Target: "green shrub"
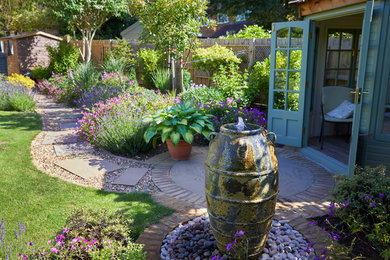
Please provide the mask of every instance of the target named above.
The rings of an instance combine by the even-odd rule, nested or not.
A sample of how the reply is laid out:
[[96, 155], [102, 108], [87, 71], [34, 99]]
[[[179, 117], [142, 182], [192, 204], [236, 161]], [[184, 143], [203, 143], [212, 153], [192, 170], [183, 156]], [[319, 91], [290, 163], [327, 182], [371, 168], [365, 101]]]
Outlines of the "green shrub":
[[99, 78], [99, 74], [95, 66], [90, 62], [86, 63], [83, 63], [78, 66], [73, 73], [74, 81], [76, 84], [80, 84], [83, 89], [84, 90], [88, 90], [92, 87], [98, 83]]
[[123, 59], [117, 58], [113, 56], [110, 56], [104, 60], [103, 67], [104, 71], [108, 73], [121, 72], [119, 73], [125, 74], [125, 69], [126, 65]]
[[122, 39], [118, 39], [114, 40], [114, 44], [111, 51], [108, 57], [112, 57], [116, 59], [121, 59], [123, 62], [125, 67], [124, 72], [126, 74], [131, 73], [131, 70], [135, 67], [137, 63], [136, 56], [133, 52], [133, 50], [131, 46], [126, 40]]
[[35, 80], [46, 79], [50, 78], [51, 74], [51, 72], [49, 68], [46, 68], [42, 66], [39, 66], [30, 71], [31, 77]]
[[[268, 104], [269, 91], [270, 71], [270, 57], [261, 62], [257, 62], [252, 68], [250, 74], [250, 79], [249, 86], [250, 92], [254, 93], [254, 95], [260, 95], [260, 101], [265, 104]], [[301, 69], [301, 51], [290, 51], [290, 69]], [[290, 72], [289, 79], [289, 89], [292, 90], [299, 91], [300, 87], [300, 73], [296, 73], [292, 74]], [[299, 104], [299, 94], [292, 94], [288, 96], [287, 110], [297, 111]], [[276, 92], [274, 99], [274, 108], [285, 110], [285, 99], [284, 93], [280, 92]], [[276, 68], [287, 68], [287, 57], [281, 52], [277, 52], [276, 57]], [[279, 77], [275, 77], [275, 84], [278, 85], [278, 84], [283, 85], [287, 77], [287, 71], [279, 71]]]
[[247, 80], [248, 76], [246, 71], [242, 74], [241, 74], [237, 65], [230, 65], [229, 67], [221, 66], [218, 72], [214, 74], [213, 81], [218, 90], [223, 94], [224, 98], [232, 99], [232, 101], [244, 106], [249, 106], [253, 100], [253, 98], [248, 91]]
[[348, 228], [346, 232], [365, 236], [370, 242], [370, 246], [374, 247], [379, 252], [386, 258], [390, 256], [390, 249], [389, 245], [390, 239], [390, 176], [384, 167], [370, 168], [364, 168], [357, 167], [354, 176], [350, 177], [340, 176], [337, 177], [337, 186], [332, 192], [333, 200], [336, 205], [340, 205], [342, 209], [336, 210], [336, 214]]
[[185, 89], [189, 88], [190, 87], [192, 82], [191, 77], [191, 73], [187, 70], [183, 69], [182, 71], [183, 75], [183, 84]]
[[4, 78], [0, 76], [0, 110], [11, 111], [31, 111], [35, 109], [35, 104], [33, 98], [28, 94], [27, 89], [24, 85], [18, 83], [14, 83], [10, 82]]
[[22, 112], [27, 111], [33, 111], [35, 108], [35, 103], [32, 97], [27, 94], [23, 93], [22, 94], [16, 95], [10, 98], [9, 101], [9, 110], [14, 111], [18, 111]]
[[232, 39], [232, 38], [236, 39], [239, 38], [243, 39], [260, 38], [262, 39], [267, 38], [271, 38], [271, 32], [267, 30], [266, 30], [261, 26], [256, 25], [246, 26], [245, 24], [244, 28], [235, 34], [229, 34], [225, 37], [219, 37], [222, 38], [228, 38]]
[[156, 70], [152, 72], [152, 78], [155, 88], [161, 91], [161, 93], [167, 93], [170, 88], [171, 78], [171, 74], [169, 69], [159, 68], [156, 69]]
[[152, 49], [145, 49], [143, 48], [139, 50], [137, 54], [139, 59], [138, 62], [138, 68], [139, 70], [142, 74], [141, 79], [142, 79], [145, 86], [145, 87], [149, 88], [153, 88], [154, 84], [152, 76], [152, 73], [158, 69], [156, 68], [162, 67], [163, 59], [163, 55], [160, 51]]
[[270, 59], [268, 58], [261, 62], [257, 61], [254, 65], [250, 71], [250, 80], [248, 85], [253, 91], [255, 96], [259, 95], [260, 99], [260, 102], [264, 104], [268, 104], [269, 92], [269, 87], [270, 65]]
[[195, 106], [201, 106], [206, 105], [217, 104], [225, 100], [225, 99], [222, 93], [215, 88], [209, 87], [202, 85], [200, 85], [192, 84], [187, 90], [181, 93], [180, 94], [180, 99], [185, 102], [186, 101], [192, 101]]
[[236, 56], [232, 50], [220, 45], [216, 44], [211, 47], [207, 48], [199, 48], [194, 51], [194, 55], [192, 56], [192, 60], [194, 68], [206, 71], [210, 77], [222, 66], [228, 67], [228, 66], [241, 63], [241, 60]]
[[67, 71], [75, 69], [79, 63], [79, 51], [76, 47], [69, 44], [65, 41], [60, 41], [58, 48], [47, 46], [47, 51], [49, 52], [50, 62], [49, 67], [49, 71], [53, 72], [56, 74], [66, 73]]

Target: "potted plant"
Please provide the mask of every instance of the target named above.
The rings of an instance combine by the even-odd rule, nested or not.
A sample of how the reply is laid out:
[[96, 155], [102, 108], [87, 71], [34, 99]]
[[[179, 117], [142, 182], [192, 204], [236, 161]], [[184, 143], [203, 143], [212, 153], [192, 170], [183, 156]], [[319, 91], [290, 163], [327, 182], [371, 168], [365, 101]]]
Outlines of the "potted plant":
[[213, 125], [209, 119], [213, 115], [204, 114], [200, 108], [193, 107], [191, 101], [187, 101], [176, 106], [171, 106], [164, 110], [161, 110], [154, 115], [146, 117], [145, 121], [150, 123], [150, 124], [144, 135], [145, 141], [149, 142], [153, 139], [155, 143], [160, 136], [163, 143], [167, 141], [168, 150], [173, 160], [186, 160], [189, 158], [191, 151], [195, 133], [205, 136], [208, 140], [211, 133], [214, 129]]

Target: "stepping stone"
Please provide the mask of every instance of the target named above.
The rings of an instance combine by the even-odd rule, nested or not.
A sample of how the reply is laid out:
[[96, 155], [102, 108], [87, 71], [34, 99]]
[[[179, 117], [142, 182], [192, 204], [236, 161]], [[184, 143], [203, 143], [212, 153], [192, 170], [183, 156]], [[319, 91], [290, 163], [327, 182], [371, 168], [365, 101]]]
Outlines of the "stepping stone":
[[56, 153], [57, 156], [61, 157], [79, 154], [84, 153], [90, 153], [94, 152], [94, 148], [91, 145], [82, 143], [69, 143], [71, 144], [66, 144], [54, 145], [54, 149]]
[[68, 159], [60, 161], [55, 164], [70, 172], [85, 179], [93, 177], [120, 169], [121, 167], [120, 165], [110, 162], [98, 157], [91, 157], [87, 158], [78, 158]]
[[75, 114], [62, 114], [55, 116], [59, 119], [80, 119], [84, 116], [83, 115], [78, 113], [73, 113]]
[[71, 122], [67, 123], [61, 123], [60, 126], [61, 131], [66, 130], [73, 129], [79, 126], [78, 122]]
[[71, 109], [67, 108], [55, 108], [51, 109], [49, 108], [44, 110], [45, 114], [50, 115], [54, 115], [54, 116], [56, 115], [70, 113], [74, 113], [75, 111]]
[[44, 138], [42, 144], [46, 145], [51, 144], [62, 144], [77, 143], [78, 138], [75, 134], [74, 131], [51, 131], [47, 133]]
[[148, 171], [148, 169], [146, 168], [128, 168], [122, 173], [120, 177], [116, 178], [113, 182], [113, 184], [135, 186], [138, 182]]
[[146, 163], [151, 164], [169, 165], [172, 165], [176, 163], [177, 161], [172, 160], [170, 155], [169, 152], [164, 152], [166, 153], [163, 153], [156, 155], [149, 159], [145, 161]]

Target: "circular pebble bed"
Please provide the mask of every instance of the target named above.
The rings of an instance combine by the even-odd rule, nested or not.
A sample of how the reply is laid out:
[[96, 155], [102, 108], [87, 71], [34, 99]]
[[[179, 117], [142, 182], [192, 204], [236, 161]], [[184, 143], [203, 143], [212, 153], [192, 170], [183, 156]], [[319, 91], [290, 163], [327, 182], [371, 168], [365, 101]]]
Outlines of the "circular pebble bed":
[[[184, 224], [177, 227], [167, 235], [163, 242], [161, 249], [161, 259], [165, 260], [182, 259], [192, 259], [196, 260], [207, 259], [211, 259], [216, 255], [219, 260], [222, 256], [217, 248], [215, 239], [210, 226], [209, 218], [205, 216], [200, 216]], [[264, 249], [259, 259], [288, 259], [292, 260], [297, 259], [314, 259], [315, 255], [313, 249], [309, 247], [308, 243], [300, 233], [292, 228], [285, 220], [278, 221], [274, 220]], [[229, 259], [225, 254], [224, 259]]]

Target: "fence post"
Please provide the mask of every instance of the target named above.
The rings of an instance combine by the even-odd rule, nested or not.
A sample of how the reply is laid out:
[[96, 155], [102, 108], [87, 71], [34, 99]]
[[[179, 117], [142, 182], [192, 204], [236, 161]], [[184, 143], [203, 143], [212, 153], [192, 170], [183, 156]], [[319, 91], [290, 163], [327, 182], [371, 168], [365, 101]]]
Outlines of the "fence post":
[[255, 57], [255, 38], [251, 38], [250, 40], [249, 38], [249, 56], [248, 69], [253, 66]]

